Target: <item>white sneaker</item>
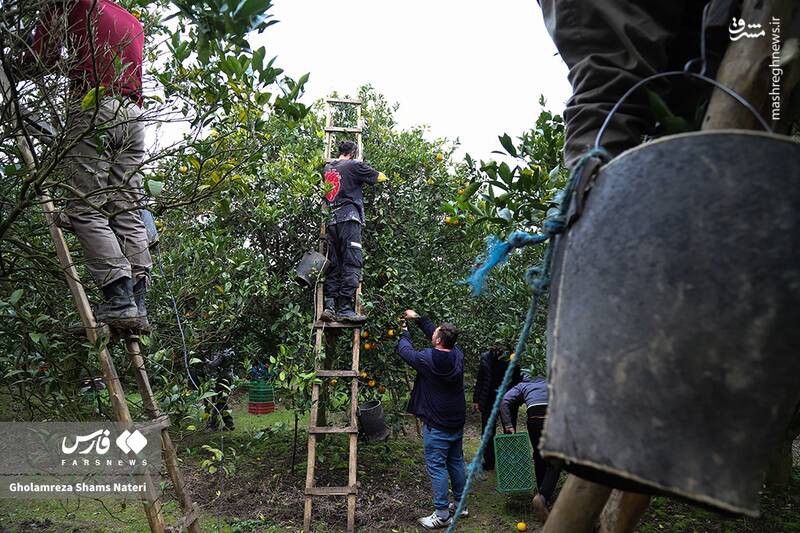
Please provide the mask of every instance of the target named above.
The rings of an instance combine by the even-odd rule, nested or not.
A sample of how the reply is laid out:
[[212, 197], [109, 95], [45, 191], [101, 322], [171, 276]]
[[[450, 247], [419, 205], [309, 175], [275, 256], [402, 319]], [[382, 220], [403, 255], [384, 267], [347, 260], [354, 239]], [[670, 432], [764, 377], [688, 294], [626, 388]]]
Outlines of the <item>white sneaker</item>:
[[445, 519], [440, 518], [435, 511], [429, 516], [423, 517], [418, 519], [418, 522], [426, 529], [439, 529], [444, 528], [449, 526], [451, 522], [451, 518], [449, 516]]
[[[449, 505], [449, 509], [451, 516], [455, 514], [458, 504], [452, 501]], [[467, 507], [465, 506], [462, 510], [460, 516], [461, 518], [465, 518], [469, 516], [469, 512]]]

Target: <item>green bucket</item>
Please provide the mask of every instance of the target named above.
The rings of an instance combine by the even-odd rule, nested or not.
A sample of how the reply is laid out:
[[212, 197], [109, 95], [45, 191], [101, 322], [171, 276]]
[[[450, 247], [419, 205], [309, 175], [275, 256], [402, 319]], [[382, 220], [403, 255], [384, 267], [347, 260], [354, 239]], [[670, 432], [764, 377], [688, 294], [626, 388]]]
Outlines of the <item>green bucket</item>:
[[496, 473], [497, 491], [503, 493], [518, 493], [522, 492], [531, 493], [535, 488], [535, 481], [532, 456], [532, 450], [528, 433], [524, 431], [512, 434], [499, 434], [494, 437], [495, 463]]

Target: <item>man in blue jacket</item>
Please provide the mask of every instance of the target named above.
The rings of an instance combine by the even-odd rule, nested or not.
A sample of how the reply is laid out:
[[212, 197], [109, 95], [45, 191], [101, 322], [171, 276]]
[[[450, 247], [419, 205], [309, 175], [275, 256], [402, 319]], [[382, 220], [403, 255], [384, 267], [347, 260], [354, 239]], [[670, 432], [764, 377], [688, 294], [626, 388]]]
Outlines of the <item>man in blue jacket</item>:
[[[459, 332], [452, 324], [444, 323], [437, 327], [428, 319], [421, 317], [412, 310], [406, 310], [405, 319], [416, 321], [433, 346], [419, 351], [414, 348], [408, 328], [404, 327], [398, 348], [399, 354], [417, 373], [407, 410], [423, 420], [423, 441], [426, 466], [431, 479], [435, 511], [429, 516], [419, 518], [419, 523], [426, 529], [446, 528], [451, 522], [451, 510], [456, 508], [462, 497], [466, 478], [463, 451], [463, 430], [466, 414], [464, 383], [464, 354], [455, 343]], [[449, 504], [448, 491], [448, 480], [452, 485], [454, 504]], [[468, 516], [468, 511], [464, 508], [461, 516]]]

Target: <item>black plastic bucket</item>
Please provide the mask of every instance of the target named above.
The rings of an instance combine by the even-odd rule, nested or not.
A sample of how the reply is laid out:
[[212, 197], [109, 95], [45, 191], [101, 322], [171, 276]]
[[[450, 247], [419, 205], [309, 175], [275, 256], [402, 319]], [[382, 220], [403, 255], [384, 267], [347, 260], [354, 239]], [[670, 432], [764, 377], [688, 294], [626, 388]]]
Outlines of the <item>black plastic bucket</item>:
[[305, 254], [297, 266], [295, 279], [299, 284], [311, 287], [316, 283], [320, 276], [324, 274], [328, 267], [329, 263], [324, 255], [313, 251]]
[[368, 442], [375, 442], [384, 441], [390, 436], [390, 431], [385, 421], [381, 402], [378, 400], [372, 400], [360, 405], [357, 410], [357, 413], [360, 431], [365, 437]]
[[669, 493], [736, 512], [757, 516], [760, 489], [768, 459], [800, 398], [800, 143], [786, 137], [749, 131], [718, 131], [670, 136], [625, 152], [600, 169], [580, 217], [556, 243], [548, 325], [551, 396], [542, 444], [545, 455], [566, 460], [569, 471], [616, 488]]

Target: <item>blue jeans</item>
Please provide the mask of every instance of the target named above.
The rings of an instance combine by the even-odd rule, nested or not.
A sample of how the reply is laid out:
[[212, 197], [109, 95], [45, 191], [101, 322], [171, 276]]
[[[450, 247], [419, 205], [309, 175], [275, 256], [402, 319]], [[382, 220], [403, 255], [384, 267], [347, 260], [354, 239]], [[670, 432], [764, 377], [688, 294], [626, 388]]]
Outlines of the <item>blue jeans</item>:
[[461, 500], [466, 479], [463, 451], [463, 429], [453, 433], [449, 433], [429, 426], [425, 423], [423, 430], [424, 455], [427, 469], [432, 485], [434, 507], [438, 511], [447, 510], [449, 505], [448, 490], [448, 476], [452, 486], [453, 495], [456, 502]]

